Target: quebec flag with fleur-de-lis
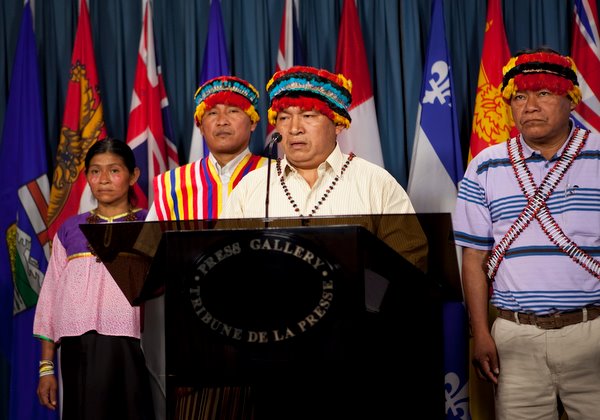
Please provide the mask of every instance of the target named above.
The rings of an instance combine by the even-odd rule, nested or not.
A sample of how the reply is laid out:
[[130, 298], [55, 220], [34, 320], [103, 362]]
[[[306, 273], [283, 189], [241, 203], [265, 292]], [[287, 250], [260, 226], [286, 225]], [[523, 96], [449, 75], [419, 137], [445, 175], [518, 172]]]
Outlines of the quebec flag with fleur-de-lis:
[[[459, 184], [464, 172], [460, 144], [452, 83], [451, 62], [446, 42], [443, 6], [443, 0], [434, 0], [432, 6], [431, 28], [424, 71], [407, 192], [416, 211], [423, 213], [453, 213]], [[470, 419], [469, 406], [468, 377], [468, 343], [466, 311], [462, 300], [448, 299], [443, 305], [444, 354], [445, 398], [445, 418], [465, 420]]]
[[407, 190], [414, 208], [418, 212], [450, 212], [454, 210], [459, 183], [464, 173], [456, 112], [454, 105], [454, 97], [450, 59], [446, 42], [443, 6], [443, 1], [433, 0], [431, 28], [422, 84], [420, 103], [417, 115], [417, 122]]

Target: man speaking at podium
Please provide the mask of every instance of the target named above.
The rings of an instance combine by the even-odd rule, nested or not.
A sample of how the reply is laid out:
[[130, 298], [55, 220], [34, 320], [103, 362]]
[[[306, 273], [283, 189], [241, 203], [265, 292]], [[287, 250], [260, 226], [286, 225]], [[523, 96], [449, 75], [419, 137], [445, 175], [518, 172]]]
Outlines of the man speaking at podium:
[[[364, 214], [415, 213], [407, 194], [394, 177], [384, 169], [353, 154], [343, 154], [337, 142], [337, 134], [350, 126], [351, 120], [348, 110], [351, 103], [351, 82], [342, 75], [311, 67], [296, 66], [286, 70], [276, 72], [267, 85], [270, 104], [268, 120], [282, 136], [283, 160], [274, 163], [276, 171], [270, 186], [270, 214], [275, 217]], [[226, 218], [253, 218], [265, 216], [267, 168], [263, 167], [242, 180], [231, 196], [222, 216]]]
[[[402, 214], [414, 213], [414, 209], [406, 192], [388, 171], [351, 153], [347, 155], [342, 152], [337, 142], [337, 135], [350, 126], [351, 120], [348, 110], [350, 106], [352, 83], [343, 75], [312, 67], [296, 66], [289, 69], [276, 72], [266, 86], [270, 102], [268, 120], [280, 134], [284, 157], [272, 164], [273, 177], [268, 176], [268, 166], [262, 167], [242, 179], [230, 196], [220, 218], [302, 217], [323, 216]], [[392, 246], [414, 265], [425, 270], [427, 245], [416, 218], [402, 218], [404, 226], [400, 227], [404, 233], [400, 245]]]

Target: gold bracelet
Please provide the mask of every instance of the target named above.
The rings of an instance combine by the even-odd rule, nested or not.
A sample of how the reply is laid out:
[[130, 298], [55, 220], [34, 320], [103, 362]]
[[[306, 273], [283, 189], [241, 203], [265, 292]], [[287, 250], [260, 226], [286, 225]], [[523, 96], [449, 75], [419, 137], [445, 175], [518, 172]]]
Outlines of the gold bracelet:
[[53, 369], [48, 371], [42, 372], [40, 372], [39, 375], [40, 378], [44, 376], [54, 375], [55, 373]]

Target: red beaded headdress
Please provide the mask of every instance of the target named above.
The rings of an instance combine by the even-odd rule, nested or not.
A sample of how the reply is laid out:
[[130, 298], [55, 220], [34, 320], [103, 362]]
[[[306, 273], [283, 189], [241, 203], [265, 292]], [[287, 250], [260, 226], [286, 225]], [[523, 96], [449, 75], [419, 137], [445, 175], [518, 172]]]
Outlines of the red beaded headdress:
[[259, 94], [252, 84], [242, 79], [231, 76], [222, 76], [209, 80], [199, 87], [194, 97], [196, 108], [194, 116], [196, 125], [200, 125], [204, 113], [218, 104], [225, 104], [234, 106], [240, 108], [249, 116], [253, 123], [258, 122], [260, 118], [255, 108], [257, 106]]
[[508, 103], [518, 90], [528, 90], [535, 91], [546, 89], [558, 95], [568, 95], [575, 105], [581, 101], [581, 93], [578, 83], [575, 64], [570, 57], [561, 55], [555, 52], [545, 50], [520, 54], [510, 59], [503, 69], [502, 95]]
[[294, 66], [289, 69], [276, 72], [266, 86], [270, 101], [270, 107], [268, 111], [268, 121], [274, 126], [278, 112], [290, 106], [297, 106], [306, 110], [316, 110], [327, 116], [336, 124], [344, 125], [347, 129], [350, 125], [351, 119], [348, 111], [352, 100], [351, 92], [352, 88], [352, 82], [341, 74], [334, 74], [326, 70], [303, 66]]

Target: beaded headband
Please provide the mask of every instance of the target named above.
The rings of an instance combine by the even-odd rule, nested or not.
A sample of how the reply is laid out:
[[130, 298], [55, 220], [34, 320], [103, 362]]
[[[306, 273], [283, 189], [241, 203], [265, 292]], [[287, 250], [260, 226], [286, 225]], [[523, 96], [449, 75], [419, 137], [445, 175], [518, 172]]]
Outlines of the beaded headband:
[[575, 105], [581, 101], [581, 93], [578, 83], [575, 64], [571, 58], [557, 53], [546, 51], [521, 54], [511, 58], [503, 68], [503, 82], [501, 90], [505, 101], [509, 102], [518, 90], [530, 90], [535, 91], [543, 89], [547, 89], [558, 95], [568, 95]]
[[222, 76], [209, 80], [199, 87], [195, 94], [194, 99], [196, 106], [194, 117], [197, 126], [199, 127], [204, 113], [218, 104], [226, 104], [238, 107], [243, 110], [250, 118], [253, 123], [259, 122], [260, 118], [255, 108], [257, 106], [259, 94], [252, 84], [242, 79], [231, 76]]
[[277, 113], [290, 106], [296, 106], [310, 110], [315, 109], [330, 118], [334, 123], [349, 127], [351, 120], [348, 110], [352, 100], [351, 92], [352, 88], [352, 82], [341, 74], [334, 74], [322, 69], [304, 66], [294, 66], [289, 69], [276, 72], [266, 86], [270, 102], [270, 107], [268, 111], [268, 119], [270, 124], [275, 125]]

